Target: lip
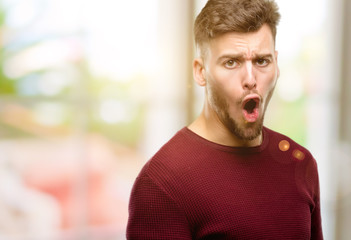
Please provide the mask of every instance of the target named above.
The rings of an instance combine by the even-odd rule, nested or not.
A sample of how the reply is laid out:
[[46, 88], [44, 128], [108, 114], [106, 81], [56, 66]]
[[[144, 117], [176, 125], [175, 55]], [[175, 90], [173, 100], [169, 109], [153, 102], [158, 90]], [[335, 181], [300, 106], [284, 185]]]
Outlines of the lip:
[[245, 96], [242, 102], [242, 107], [243, 109], [245, 105], [248, 101], [253, 100], [256, 102], [257, 106], [258, 107], [260, 103], [261, 99], [259, 95], [257, 94], [250, 94], [246, 96]]
[[[246, 122], [251, 123], [255, 122], [258, 120], [259, 116], [259, 110], [261, 98], [260, 97], [258, 94], [250, 94], [246, 96], [245, 96], [242, 102], [242, 113], [244, 118]], [[245, 105], [251, 100], [255, 101], [256, 105], [250, 112], [245, 109]]]

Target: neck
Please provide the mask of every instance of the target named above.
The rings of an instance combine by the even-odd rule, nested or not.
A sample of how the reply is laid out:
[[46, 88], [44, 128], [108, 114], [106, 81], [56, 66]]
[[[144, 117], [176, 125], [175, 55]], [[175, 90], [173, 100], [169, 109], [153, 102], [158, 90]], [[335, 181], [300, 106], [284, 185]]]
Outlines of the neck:
[[193, 123], [188, 126], [189, 129], [198, 135], [212, 142], [223, 145], [227, 146], [236, 147], [250, 147], [259, 146], [262, 142], [262, 133], [256, 138], [252, 140], [244, 140], [239, 138], [232, 133], [220, 120], [215, 112], [209, 107], [206, 104], [204, 108], [200, 115]]

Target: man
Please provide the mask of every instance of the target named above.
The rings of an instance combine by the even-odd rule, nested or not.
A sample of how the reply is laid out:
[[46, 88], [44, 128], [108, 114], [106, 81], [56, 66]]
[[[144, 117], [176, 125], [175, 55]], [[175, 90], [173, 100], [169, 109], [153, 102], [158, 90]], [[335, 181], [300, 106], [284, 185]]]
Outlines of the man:
[[200, 54], [193, 62], [194, 80], [205, 89], [205, 101], [202, 113], [191, 125], [180, 130], [144, 167], [136, 180], [131, 194], [127, 232], [127, 239], [314, 239], [323, 239], [321, 225], [318, 176], [316, 163], [310, 152], [289, 138], [263, 126], [264, 115], [279, 75], [275, 45], [276, 27], [280, 17], [276, 3], [268, 0], [209, 0], [195, 21], [195, 41]]

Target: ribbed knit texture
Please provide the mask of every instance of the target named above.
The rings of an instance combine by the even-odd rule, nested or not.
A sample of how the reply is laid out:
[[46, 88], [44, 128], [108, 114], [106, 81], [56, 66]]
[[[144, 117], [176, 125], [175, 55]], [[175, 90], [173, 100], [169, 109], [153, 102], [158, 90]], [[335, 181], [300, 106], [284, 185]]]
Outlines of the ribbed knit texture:
[[[259, 147], [245, 148], [229, 147], [220, 145], [207, 141], [186, 128], [180, 131], [167, 143], [160, 150], [144, 167], [136, 180], [132, 191], [129, 208], [129, 219], [127, 229], [127, 239], [229, 239], [245, 240], [250, 239], [273, 239], [278, 240], [323, 239], [321, 225], [318, 176], [316, 162], [308, 151], [287, 137], [266, 128], [263, 129], [263, 142]], [[279, 150], [279, 144], [283, 139], [289, 142], [289, 149]]]

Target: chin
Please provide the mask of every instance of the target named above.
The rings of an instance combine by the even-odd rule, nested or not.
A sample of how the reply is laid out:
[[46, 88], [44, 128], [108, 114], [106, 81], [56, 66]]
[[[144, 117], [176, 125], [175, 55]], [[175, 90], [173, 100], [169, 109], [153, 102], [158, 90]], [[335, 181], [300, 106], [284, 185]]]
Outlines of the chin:
[[239, 136], [237, 135], [238, 138], [240, 135], [242, 140], [246, 140], [250, 141], [255, 139], [261, 135], [262, 129], [262, 125], [258, 125], [258, 126], [247, 128], [240, 129], [241, 132]]
[[262, 131], [263, 125], [263, 118], [258, 119], [256, 122], [250, 123], [244, 123], [246, 122], [240, 123], [239, 122], [232, 118], [227, 114], [225, 115], [228, 115], [224, 117], [223, 121], [228, 130], [239, 139], [240, 139], [244, 141], [250, 141], [255, 139], [260, 136]]

